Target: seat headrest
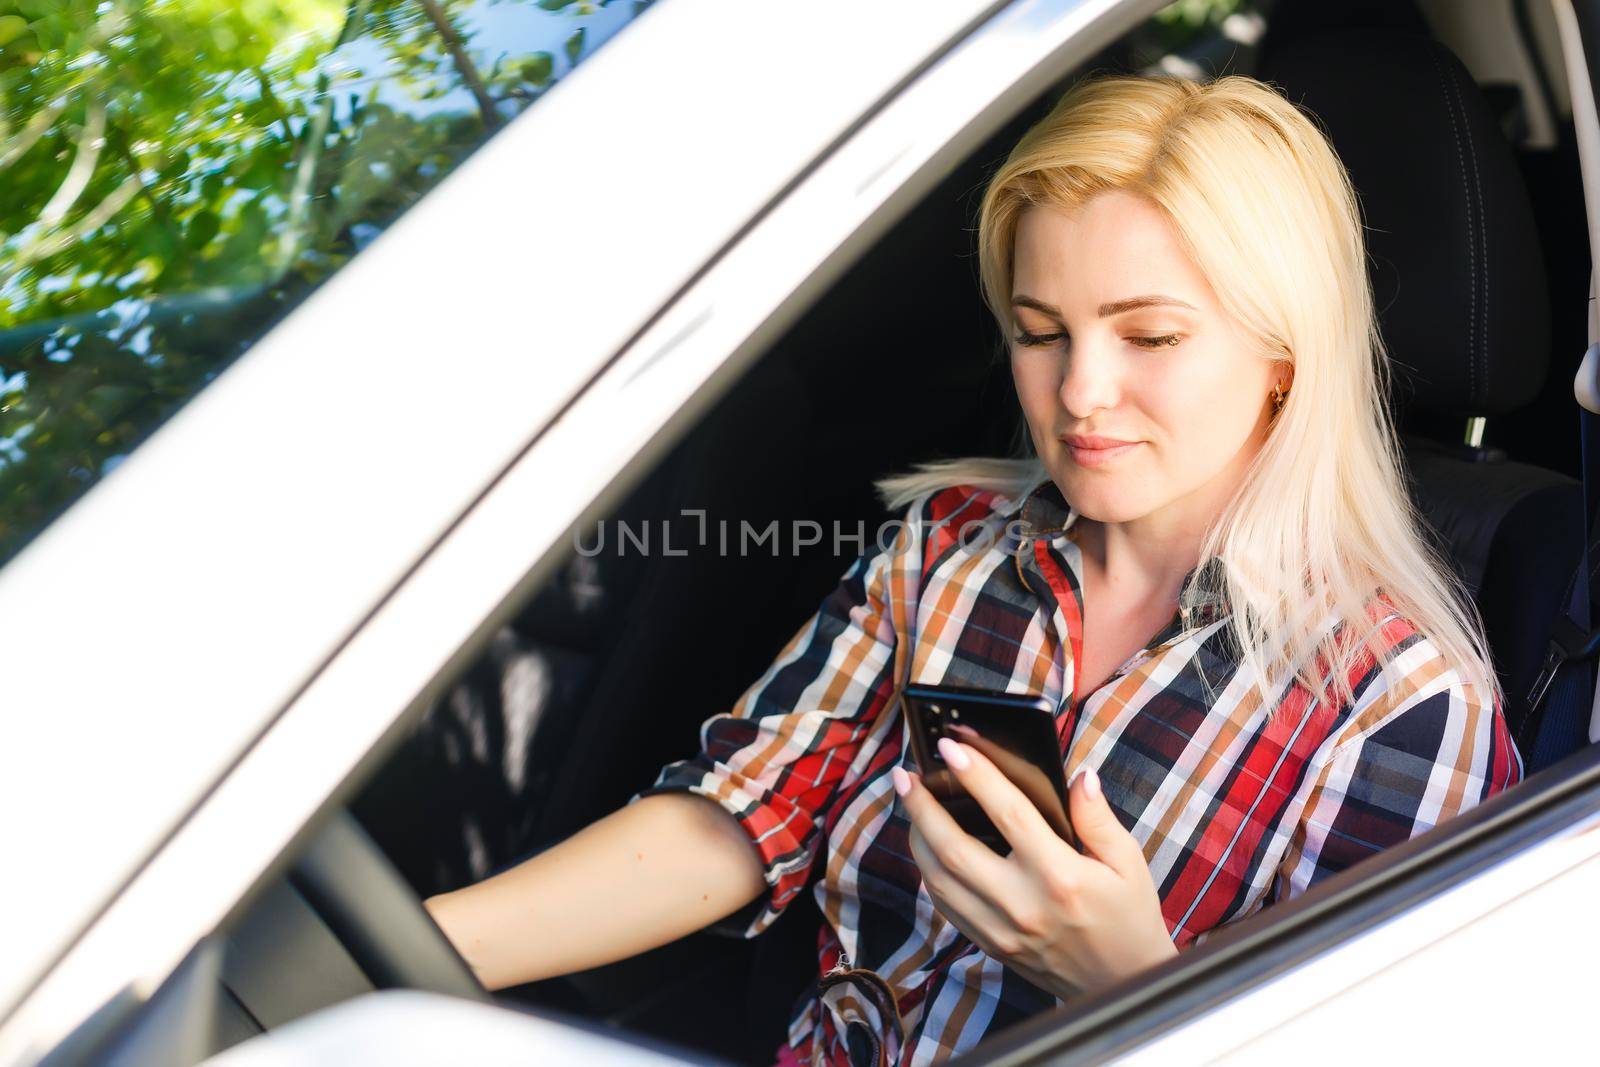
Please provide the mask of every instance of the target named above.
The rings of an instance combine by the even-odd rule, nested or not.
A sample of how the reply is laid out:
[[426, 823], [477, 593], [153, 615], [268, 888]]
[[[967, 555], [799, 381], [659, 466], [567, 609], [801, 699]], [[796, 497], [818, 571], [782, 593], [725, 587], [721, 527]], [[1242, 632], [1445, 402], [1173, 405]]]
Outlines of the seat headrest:
[[1450, 51], [1427, 36], [1384, 30], [1338, 30], [1276, 44], [1255, 75], [1276, 85], [1319, 120], [1347, 168], [1362, 204], [1374, 296], [1394, 372], [1394, 400], [1399, 407], [1458, 416], [1496, 415], [1524, 405], [1538, 393], [1546, 373], [1550, 326], [1545, 272], [1528, 195], [1512, 152], [1471, 75]]

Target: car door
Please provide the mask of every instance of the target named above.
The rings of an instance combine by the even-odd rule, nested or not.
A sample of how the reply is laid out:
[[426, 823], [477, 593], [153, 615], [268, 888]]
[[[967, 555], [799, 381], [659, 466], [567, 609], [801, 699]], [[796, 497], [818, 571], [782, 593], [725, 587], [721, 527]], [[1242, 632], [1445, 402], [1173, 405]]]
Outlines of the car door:
[[[570, 529], [604, 511], [648, 459], [666, 445], [823, 285], [934, 179], [938, 172], [1066, 70], [1160, 5], [1064, 0], [971, 9], [913, 47], [905, 44], [893, 80], [838, 106], [835, 137], [796, 165], [706, 251], [666, 283], [587, 371], [502, 461], [450, 479], [458, 493], [433, 507], [430, 536], [393, 551], [382, 592], [336, 599], [362, 608], [329, 621], [316, 649], [281, 671], [275, 702], [240, 733], [203, 749], [207, 791], [196, 805], [197, 786], [166, 805], [173, 831], [0, 1032], [3, 1050], [47, 1048], [125, 985], [151, 989], [282, 855], [405, 716], [416, 712], [524, 593], [542, 578]], [[1093, 1048], [1083, 1037], [1094, 1027], [1138, 1024], [1135, 1008], [1153, 1005], [1122, 990], [1067, 1017], [1053, 1016], [987, 1051], [998, 1062], [1052, 1058]], [[1514, 824], [1533, 841], [1582, 822], [1576, 809], [1528, 809], [1503, 803], [1463, 822], [1461, 834], [1476, 848], [1505, 848], [1493, 835]], [[1269, 957], [1262, 972], [1241, 970], [1243, 937], [1205, 947], [1206, 1000], [1271, 977]], [[1333, 901], [1360, 879], [1347, 879], [1307, 897], [1295, 913], [1319, 952], [1354, 928], [1334, 921]], [[374, 288], [358, 306], [382, 310], [389, 345], [422, 331], [404, 312], [437, 304], [385, 274], [407, 299], [393, 300]], [[469, 194], [479, 225], [503, 231], [507, 221], [485, 209], [489, 191], [518, 184], [502, 170], [495, 185], [467, 185], [465, 168], [450, 191]], [[818, 11], [809, 6], [758, 29], [790, 40]], [[487, 384], [517, 385], [492, 359], [467, 364]], [[714, 5], [704, 4], [669, 25], [708, 32]], [[473, 337], [504, 339], [517, 315], [480, 308], [499, 328]], [[442, 214], [430, 241], [415, 248], [452, 248], [451, 228]], [[616, 42], [669, 40], [663, 27], [647, 38], [644, 19]], [[579, 94], [584, 83], [574, 77], [568, 99], [620, 100], [598, 88]], [[435, 282], [462, 257], [430, 256]], [[1169, 992], [1194, 976], [1175, 964], [1163, 989]], [[1416, 870], [1427, 843], [1395, 855]], [[317, 457], [307, 450], [295, 473], [314, 477]], [[177, 916], [163, 903], [182, 897], [193, 910]], [[361, 296], [354, 282], [318, 293]], [[661, 73], [634, 47], [635, 68]], [[290, 338], [308, 345], [316, 332], [306, 325]], [[361, 544], [338, 533], [349, 561]], [[121, 514], [132, 515], [138, 501], [118, 497]], [[204, 692], [182, 705], [198, 717]], [[408, 253], [393, 270], [404, 274], [417, 261]], [[471, 167], [514, 157], [475, 156]], [[7, 593], [11, 568], [0, 574], [0, 597]], [[341, 396], [352, 404], [360, 389], [353, 383]], [[388, 242], [411, 251], [400, 230]], [[326, 479], [330, 499], [345, 482]], [[666, 4], [651, 13], [665, 27]], [[494, 290], [514, 303], [518, 289]]]

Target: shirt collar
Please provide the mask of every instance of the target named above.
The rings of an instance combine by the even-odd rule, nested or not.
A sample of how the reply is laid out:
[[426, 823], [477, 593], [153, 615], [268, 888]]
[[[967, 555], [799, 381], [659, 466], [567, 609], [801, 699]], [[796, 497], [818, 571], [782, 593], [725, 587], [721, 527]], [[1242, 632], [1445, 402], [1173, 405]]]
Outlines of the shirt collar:
[[1046, 478], [1031, 490], [1006, 518], [1017, 523], [1017, 535], [1026, 541], [1045, 537], [1053, 537], [1069, 533], [1070, 528], [1076, 520], [1077, 514], [1065, 500], [1059, 488], [1051, 478]]
[[[1075, 541], [1074, 525], [1079, 515], [1066, 500], [1053, 479], [1047, 477], [1035, 486], [1007, 516], [1008, 524], [1013, 523], [1017, 535], [1023, 542], [1063, 536]], [[1220, 557], [1213, 557], [1191, 570], [1185, 577], [1180, 597], [1178, 619], [1185, 629], [1208, 625], [1227, 614], [1226, 568]]]

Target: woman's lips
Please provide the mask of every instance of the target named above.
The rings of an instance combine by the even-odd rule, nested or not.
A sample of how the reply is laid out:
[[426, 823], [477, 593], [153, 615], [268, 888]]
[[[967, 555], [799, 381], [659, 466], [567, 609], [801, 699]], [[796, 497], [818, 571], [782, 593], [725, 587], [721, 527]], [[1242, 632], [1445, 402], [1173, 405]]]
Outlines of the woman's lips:
[[1090, 435], [1066, 435], [1061, 438], [1075, 463], [1085, 467], [1097, 467], [1110, 463], [1135, 449], [1141, 442]]

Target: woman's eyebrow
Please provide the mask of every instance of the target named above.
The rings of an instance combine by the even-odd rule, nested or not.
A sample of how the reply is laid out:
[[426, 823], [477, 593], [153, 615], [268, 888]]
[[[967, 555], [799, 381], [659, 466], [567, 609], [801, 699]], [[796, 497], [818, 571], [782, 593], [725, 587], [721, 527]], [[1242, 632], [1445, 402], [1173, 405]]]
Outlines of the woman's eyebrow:
[[[1103, 318], [1124, 313], [1128, 311], [1154, 306], [1176, 306], [1196, 310], [1193, 305], [1174, 297], [1157, 294], [1149, 294], [1120, 300], [1100, 305], [1097, 316]], [[1062, 316], [1060, 310], [1055, 306], [1023, 294], [1018, 294], [1013, 297], [1012, 305], [1032, 308], [1060, 320]]]

